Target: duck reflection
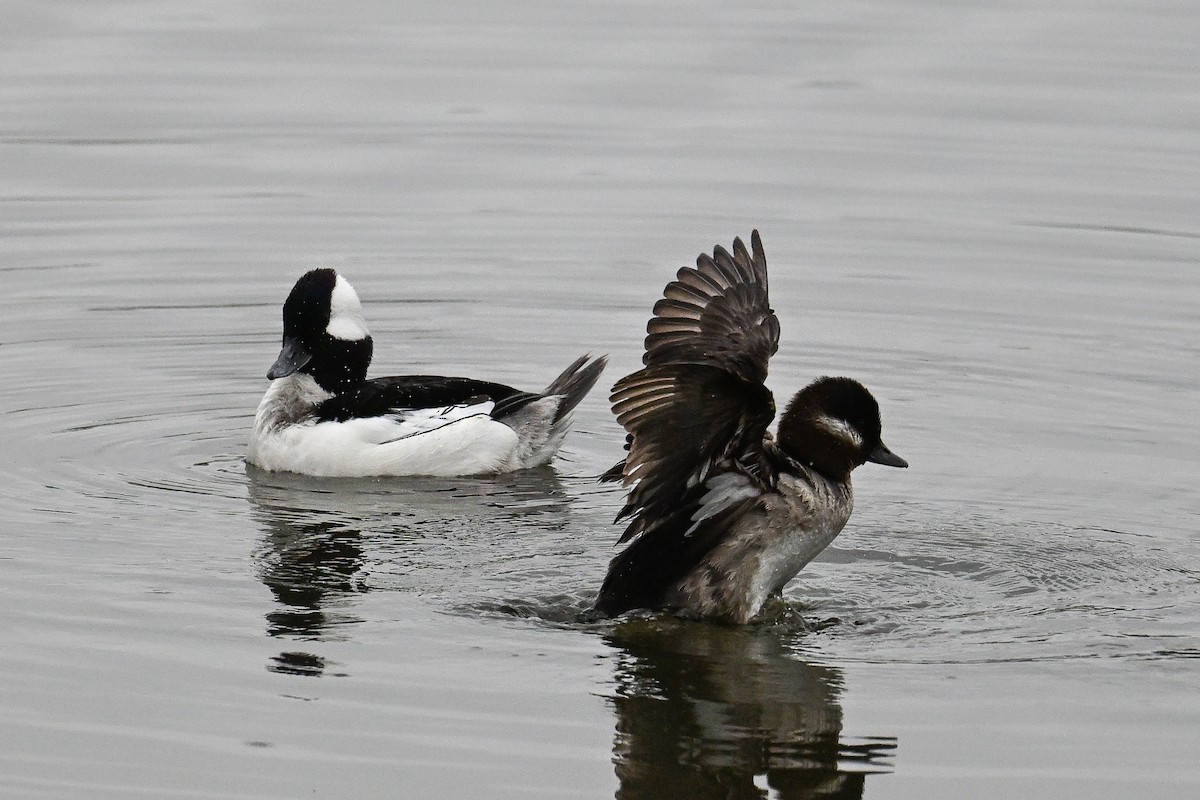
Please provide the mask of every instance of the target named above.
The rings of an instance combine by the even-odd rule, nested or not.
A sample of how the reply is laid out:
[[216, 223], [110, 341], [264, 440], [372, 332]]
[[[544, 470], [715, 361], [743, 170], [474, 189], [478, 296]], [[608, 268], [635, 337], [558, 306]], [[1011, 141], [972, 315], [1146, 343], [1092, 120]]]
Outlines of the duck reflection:
[[360, 531], [344, 528], [334, 519], [275, 526], [268, 538], [267, 547], [260, 559], [262, 580], [274, 594], [281, 608], [267, 614], [269, 635], [306, 639], [327, 638], [328, 631], [341, 624], [359, 621], [351, 615], [327, 611], [327, 607], [341, 598], [367, 590], [359, 574], [364, 564]]
[[[295, 641], [323, 641], [343, 639], [361, 618], [354, 614], [355, 598], [372, 588], [423, 587], [422, 567], [435, 574], [451, 566], [462, 567], [462, 542], [485, 536], [491, 541], [516, 522], [547, 513], [565, 517], [568, 500], [553, 470], [534, 470], [486, 479], [321, 479], [283, 473], [269, 473], [249, 467], [248, 499], [264, 534], [255, 555], [261, 580], [271, 590], [277, 605], [265, 614], [268, 636]], [[328, 674], [329, 664], [319, 655], [297, 649], [281, 652], [268, 666], [268, 670], [311, 676]], [[430, 545], [433, 540], [452, 543], [441, 547]], [[404, 573], [418, 575], [406, 583]]]
[[693, 798], [861, 798], [868, 773], [891, 771], [887, 760], [897, 744], [892, 736], [850, 741], [842, 738], [841, 675], [835, 668], [806, 661], [788, 650], [786, 626], [736, 628], [659, 618], [625, 621], [605, 638], [619, 653], [615, 707], [617, 717], [614, 762], [620, 785], [616, 797], [622, 800]]

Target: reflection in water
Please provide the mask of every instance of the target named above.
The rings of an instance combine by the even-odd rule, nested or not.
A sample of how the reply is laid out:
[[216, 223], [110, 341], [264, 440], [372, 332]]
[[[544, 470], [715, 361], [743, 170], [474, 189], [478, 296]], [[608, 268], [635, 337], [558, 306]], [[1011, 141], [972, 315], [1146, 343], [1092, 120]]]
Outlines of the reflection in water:
[[[539, 517], [553, 527], [563, 527], [569, 502], [553, 470], [531, 470], [493, 478], [434, 479], [321, 479], [283, 473], [268, 473], [248, 467], [248, 498], [264, 533], [256, 555], [261, 579], [278, 602], [265, 616], [270, 637], [312, 642], [342, 638], [361, 619], [352, 612], [355, 597], [371, 589], [405, 589], [408, 573], [421, 572], [417, 585], [424, 593], [436, 589], [436, 574], [450, 572], [458, 598], [490, 579], [498, 560], [519, 555], [521, 547], [537, 546], [529, 536], [513, 537], [515, 528], [527, 529]], [[268, 670], [310, 676], [329, 675], [326, 659], [306, 651], [289, 649], [272, 658]]]
[[344, 528], [332, 519], [306, 523], [289, 523], [277, 520], [267, 538], [267, 551], [261, 556], [261, 577], [283, 607], [267, 615], [269, 635], [306, 639], [328, 638], [330, 629], [336, 625], [357, 620], [345, 614], [339, 615], [326, 610], [331, 601], [366, 589], [358, 575], [362, 567], [363, 555], [360, 531]]
[[620, 654], [614, 703], [617, 719], [614, 760], [620, 785], [616, 796], [625, 800], [672, 798], [797, 798], [861, 798], [866, 774], [891, 771], [887, 760], [896, 746], [895, 738], [842, 739], [841, 674], [834, 668], [802, 660], [788, 650], [782, 626], [736, 628], [657, 618], [632, 620], [621, 624], [605, 638]]
[[[261, 579], [274, 595], [278, 605], [266, 614], [267, 634], [273, 637], [311, 641], [337, 637], [338, 628], [361, 621], [339, 605], [347, 598], [364, 591], [362, 534], [351, 518], [330, 510], [308, 509], [294, 501], [312, 500], [301, 495], [302, 489], [284, 482], [259, 480], [252, 476], [249, 482], [249, 497], [264, 531], [262, 544], [256, 554]], [[312, 653], [288, 650], [273, 657], [267, 667], [271, 671], [310, 676], [324, 675], [327, 665], [325, 659]]]
[[295, 651], [285, 651], [273, 657], [268, 665], [268, 670], [275, 672], [304, 676], [319, 676], [324, 675], [332, 663], [322, 657], [310, 653]]

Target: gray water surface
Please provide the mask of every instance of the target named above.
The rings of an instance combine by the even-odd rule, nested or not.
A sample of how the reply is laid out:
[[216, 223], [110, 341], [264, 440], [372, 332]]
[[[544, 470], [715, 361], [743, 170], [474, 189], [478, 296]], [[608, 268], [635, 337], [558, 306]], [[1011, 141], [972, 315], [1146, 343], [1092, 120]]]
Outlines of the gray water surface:
[[[0, 798], [769, 797], [1176, 798], [1200, 795], [1200, 271], [1200, 16], [1191, 3], [805, 4], [170, 3], [6, 3], [0, 28], [0, 479]], [[675, 268], [757, 226], [763, 233], [783, 339], [769, 381], [779, 403], [821, 373], [857, 376], [881, 400], [886, 441], [912, 468], [856, 472], [857, 510], [841, 537], [786, 590], [788, 612], [775, 623], [736, 630], [659, 618], [581, 625], [614, 551], [621, 494], [594, 478], [621, 456], [622, 439], [602, 389], [637, 366], [647, 314]], [[608, 353], [612, 364], [551, 468], [487, 479], [323, 480], [254, 471], [242, 462], [248, 430], [278, 346], [280, 305], [296, 276], [318, 264], [342, 269], [361, 295], [377, 346], [373, 374], [454, 373], [539, 389], [581, 352]]]

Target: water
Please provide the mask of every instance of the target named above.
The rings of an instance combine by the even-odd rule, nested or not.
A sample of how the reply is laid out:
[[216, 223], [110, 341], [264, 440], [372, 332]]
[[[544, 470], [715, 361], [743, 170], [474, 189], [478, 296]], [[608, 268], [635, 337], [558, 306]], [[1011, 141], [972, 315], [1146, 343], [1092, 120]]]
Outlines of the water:
[[[1200, 130], [1199, 17], [1188, 3], [1012, 4], [978, 9], [925, 2], [897, 5], [519, 4], [10, 4], [0, 34], [0, 403], [4, 448], [0, 575], [0, 796], [17, 798], [570, 797], [1186, 797], [1200, 790], [1200, 507], [1196, 493]], [[318, 263], [342, 268], [360, 290], [378, 347], [373, 374], [441, 371], [539, 388], [582, 351], [611, 354], [605, 385], [636, 367], [648, 308], [678, 265], [757, 226], [763, 231], [783, 339], [770, 382], [780, 400], [819, 373], [856, 375], [881, 399], [887, 442], [913, 464], [906, 472], [865, 467], [857, 474], [858, 508], [845, 533], [788, 588], [789, 616], [745, 631], [659, 620], [579, 625], [613, 551], [619, 495], [593, 478], [620, 456], [621, 437], [599, 391], [584, 402], [561, 457], [550, 469], [489, 479], [322, 481], [246, 470], [243, 445], [278, 342], [279, 306], [295, 277]]]

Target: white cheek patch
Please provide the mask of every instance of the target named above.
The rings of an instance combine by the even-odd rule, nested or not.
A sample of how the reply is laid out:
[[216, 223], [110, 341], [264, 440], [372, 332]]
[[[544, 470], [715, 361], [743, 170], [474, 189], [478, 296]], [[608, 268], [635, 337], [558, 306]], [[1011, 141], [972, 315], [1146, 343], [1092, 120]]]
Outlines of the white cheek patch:
[[330, 320], [325, 331], [334, 338], [349, 341], [365, 339], [369, 334], [358, 296], [348, 281], [338, 274], [331, 297], [330, 306]]
[[863, 448], [863, 438], [860, 432], [847, 422], [842, 419], [823, 414], [815, 418], [815, 424], [829, 433], [848, 442], [857, 450]]

